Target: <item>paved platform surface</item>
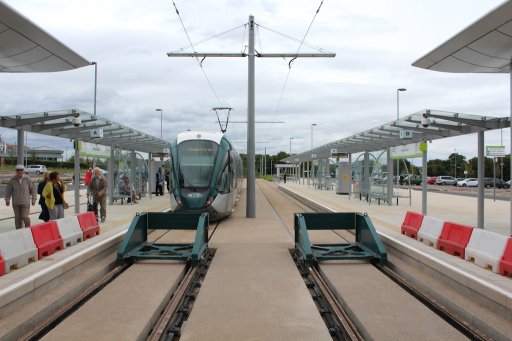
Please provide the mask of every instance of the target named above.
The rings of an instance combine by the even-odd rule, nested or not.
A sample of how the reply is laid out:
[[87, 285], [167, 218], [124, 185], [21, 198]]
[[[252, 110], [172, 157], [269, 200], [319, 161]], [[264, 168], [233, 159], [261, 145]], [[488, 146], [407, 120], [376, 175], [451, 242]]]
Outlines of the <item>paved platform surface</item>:
[[[333, 210], [341, 212], [367, 212], [377, 230], [398, 240], [405, 245], [415, 248], [429, 255], [430, 259], [435, 259], [447, 264], [452, 268], [451, 272], [460, 272], [482, 281], [490, 288], [497, 288], [504, 291], [500, 295], [505, 302], [505, 306], [512, 310], [512, 277], [505, 277], [478, 266], [473, 263], [451, 255], [428, 246], [411, 238], [401, 235], [400, 229], [406, 213], [409, 210], [421, 213], [421, 191], [412, 191], [412, 205], [409, 205], [409, 199], [401, 199], [398, 206], [378, 205], [374, 202], [370, 205], [364, 200], [344, 195], [338, 195], [333, 191], [318, 190], [303, 184], [287, 182], [278, 185], [296, 192], [326, 206]], [[457, 196], [440, 193], [429, 193], [427, 215], [472, 226], [476, 225], [477, 215], [476, 211], [477, 199], [472, 197]], [[506, 201], [493, 201], [486, 198], [485, 207], [485, 228], [492, 231], [508, 235], [509, 224], [507, 219], [510, 202]], [[438, 265], [428, 259], [424, 259], [429, 264], [437, 269]]]
[[192, 312], [182, 331], [181, 340], [244, 340], [248, 339], [269, 340], [332, 340], [309, 292], [293, 261], [288, 249], [293, 247], [292, 239], [265, 197], [259, 187], [256, 187], [256, 218], [246, 218], [245, 191], [243, 191], [235, 212], [218, 227], [210, 242], [209, 246], [216, 249], [216, 253], [193, 308]]
[[[318, 199], [328, 206], [341, 210], [359, 212], [366, 212], [372, 217], [372, 221], [379, 222], [381, 226], [400, 233], [400, 228], [407, 211], [422, 212], [421, 190], [411, 190], [411, 205], [408, 198], [400, 198], [397, 206], [395, 197], [392, 207], [383, 202], [379, 205], [375, 199], [370, 203], [365, 200], [360, 200], [358, 196], [339, 195], [331, 190], [320, 190], [309, 187], [301, 182], [295, 182], [279, 183], [284, 187], [298, 190], [314, 200]], [[451, 221], [472, 226], [477, 226], [477, 197], [448, 194], [442, 192], [442, 185], [440, 192], [427, 192], [427, 215], [439, 218], [446, 221]], [[484, 228], [505, 235], [510, 235], [510, 201], [484, 199]]]

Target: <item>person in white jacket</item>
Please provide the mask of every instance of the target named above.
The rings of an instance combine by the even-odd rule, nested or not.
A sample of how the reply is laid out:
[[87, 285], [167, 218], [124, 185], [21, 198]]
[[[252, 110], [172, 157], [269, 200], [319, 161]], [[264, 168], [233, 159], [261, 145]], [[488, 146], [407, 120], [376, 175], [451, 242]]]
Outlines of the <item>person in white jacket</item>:
[[30, 220], [29, 216], [30, 210], [30, 204], [35, 205], [37, 197], [36, 189], [32, 181], [24, 172], [25, 169], [23, 165], [16, 165], [16, 175], [8, 181], [5, 193], [6, 206], [10, 206], [12, 197], [12, 205], [14, 213], [16, 230], [22, 228], [23, 226], [28, 227], [30, 226]]

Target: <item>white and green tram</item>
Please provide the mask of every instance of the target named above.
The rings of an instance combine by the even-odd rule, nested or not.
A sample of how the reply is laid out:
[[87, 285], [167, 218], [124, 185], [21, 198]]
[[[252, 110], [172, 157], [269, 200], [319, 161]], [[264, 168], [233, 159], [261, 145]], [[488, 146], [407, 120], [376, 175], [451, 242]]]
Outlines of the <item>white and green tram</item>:
[[169, 176], [171, 197], [171, 210], [178, 212], [209, 212], [209, 220], [216, 220], [226, 217], [232, 213], [240, 192], [243, 174], [243, 165], [240, 157], [229, 140], [222, 133], [208, 132], [187, 131], [177, 135], [176, 139], [171, 143], [171, 168]]

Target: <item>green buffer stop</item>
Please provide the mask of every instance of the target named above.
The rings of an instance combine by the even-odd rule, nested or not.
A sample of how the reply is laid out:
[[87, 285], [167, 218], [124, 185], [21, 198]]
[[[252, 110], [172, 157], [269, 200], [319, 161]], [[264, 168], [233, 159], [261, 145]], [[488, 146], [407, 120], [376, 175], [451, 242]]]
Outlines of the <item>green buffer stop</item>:
[[[336, 260], [368, 260], [373, 263], [377, 263], [384, 267], [387, 261], [387, 253], [370, 219], [367, 214], [355, 213], [296, 213], [294, 217], [295, 245], [301, 256], [300, 256], [308, 265], [315, 265], [321, 261]], [[308, 234], [308, 230], [351, 230], [355, 231], [355, 243], [330, 244], [312, 244]]]

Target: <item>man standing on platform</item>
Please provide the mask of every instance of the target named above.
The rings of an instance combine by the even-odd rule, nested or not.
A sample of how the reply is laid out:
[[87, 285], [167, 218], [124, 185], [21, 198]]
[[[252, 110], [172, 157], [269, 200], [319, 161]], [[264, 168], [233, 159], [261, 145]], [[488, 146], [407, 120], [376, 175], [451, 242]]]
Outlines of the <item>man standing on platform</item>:
[[30, 203], [34, 206], [36, 202], [37, 196], [35, 187], [32, 181], [28, 176], [23, 173], [25, 169], [23, 165], [16, 165], [16, 175], [10, 179], [7, 185], [5, 193], [6, 206], [10, 206], [10, 201], [12, 196], [12, 205], [14, 213], [15, 223], [16, 230], [23, 227], [23, 222], [25, 227], [30, 227], [30, 221], [29, 215], [30, 209]]
[[93, 176], [89, 184], [88, 191], [87, 195], [92, 195], [93, 199], [93, 204], [100, 205], [100, 214], [102, 223], [106, 220], [106, 202], [107, 194], [106, 196], [108, 186], [107, 181], [101, 174], [101, 170], [99, 167], [95, 167], [93, 171]]
[[156, 191], [155, 195], [157, 196], [159, 195], [163, 195], [163, 187], [164, 177], [162, 173], [162, 167], [159, 167], [159, 168], [156, 174]]

